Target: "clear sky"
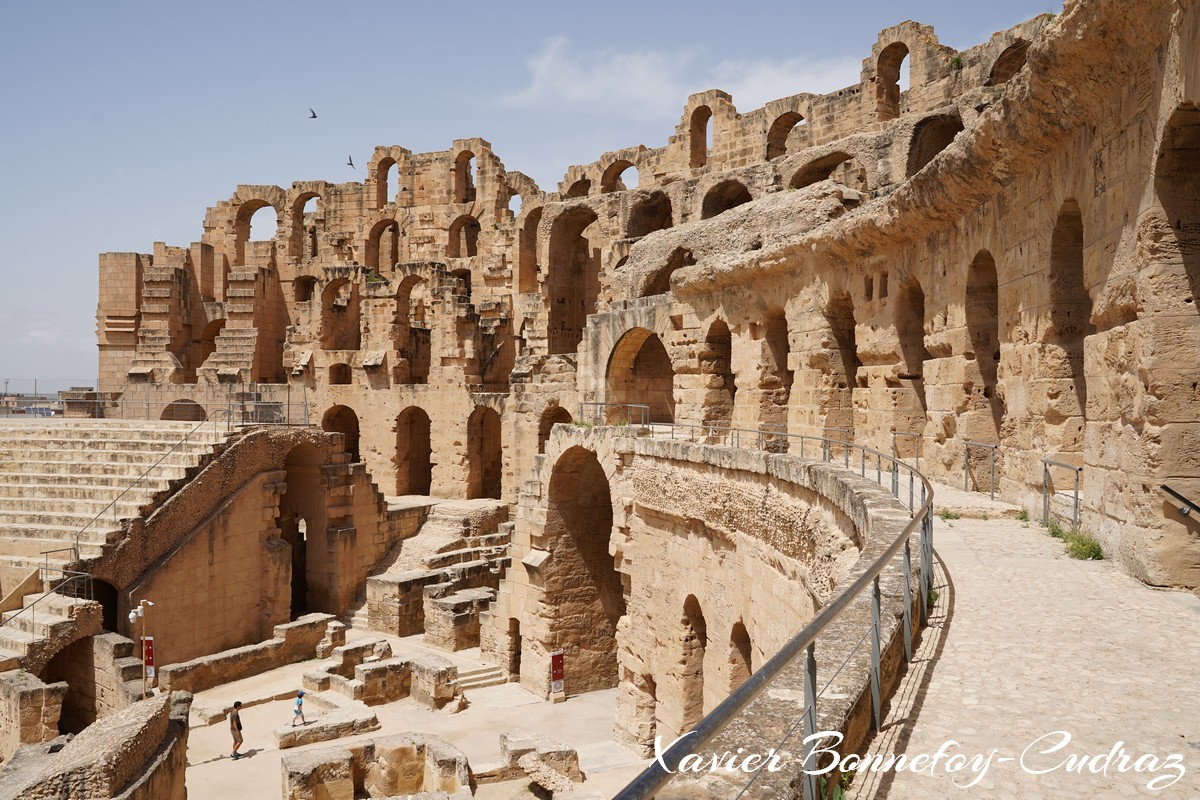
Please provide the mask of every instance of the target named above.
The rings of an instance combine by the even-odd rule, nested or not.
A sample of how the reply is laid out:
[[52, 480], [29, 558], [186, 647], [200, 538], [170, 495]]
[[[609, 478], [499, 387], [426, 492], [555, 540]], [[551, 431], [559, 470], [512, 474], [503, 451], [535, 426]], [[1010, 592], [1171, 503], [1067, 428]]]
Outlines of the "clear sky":
[[376, 145], [399, 144], [415, 152], [447, 149], [452, 139], [479, 136], [491, 142], [508, 169], [523, 171], [551, 191], [569, 165], [594, 161], [602, 152], [632, 145], [662, 146], [677, 124], [687, 94], [711, 88], [726, 89], [743, 112], [790, 93], [829, 91], [854, 83], [879, 30], [909, 18], [933, 25], [942, 43], [963, 50], [1020, 21], [1062, 8], [1057, 0], [1010, 0], [991, 3], [858, 0], [854, 2], [665, 2], [372, 2], [75, 2], [0, 0], [0, 171], [5, 189], [0, 194], [0, 380], [10, 378], [12, 391], [60, 388], [94, 382], [98, 252], [151, 251], [154, 240], [184, 246], [201, 238], [204, 209], [230, 196], [238, 184], [289, 184], [296, 180], [362, 181], [364, 172], [346, 167], [347, 156], [364, 165]]

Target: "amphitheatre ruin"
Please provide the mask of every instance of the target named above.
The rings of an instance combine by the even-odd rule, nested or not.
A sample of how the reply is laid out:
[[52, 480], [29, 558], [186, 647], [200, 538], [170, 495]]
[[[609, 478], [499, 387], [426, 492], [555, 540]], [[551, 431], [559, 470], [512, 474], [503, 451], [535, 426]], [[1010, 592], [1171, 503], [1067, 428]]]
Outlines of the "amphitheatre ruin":
[[[1200, 577], [1200, 8], [1194, 2], [1079, 0], [957, 52], [916, 21], [884, 29], [863, 58], [860, 83], [826, 94], [800, 93], [745, 111], [720, 89], [690, 95], [664, 145], [618, 148], [570, 169], [551, 192], [506, 166], [484, 138], [460, 138], [438, 153], [377, 146], [361, 182], [241, 186], [207, 210], [198, 242], [99, 255], [99, 386], [67, 395], [65, 418], [0, 423], [0, 798], [199, 798], [241, 789], [250, 797], [610, 797], [632, 780], [645, 783], [619, 797], [735, 797], [748, 777], [653, 774], [656, 736], [668, 744], [699, 726], [691, 751], [721, 753], [751, 741], [803, 756], [799, 731], [840, 730], [846, 753], [870, 748], [932, 635], [951, 653], [958, 633], [942, 616], [956, 570], [933, 552], [961, 505], [986, 509], [976, 521], [1051, 541], [1037, 523], [1105, 560], [1092, 566], [1136, 596], [1193, 602]], [[812, 797], [830, 788], [793, 768], [760, 776], [746, 797]], [[233, 699], [253, 730], [246, 765], [226, 762]], [[1196, 742], [1193, 676], [1190, 709], [1166, 720]], [[290, 726], [297, 689], [305, 690], [306, 725]], [[1187, 662], [1197, 616], [1178, 630]], [[260, 770], [262, 793], [233, 773]], [[139, 641], [153, 636], [153, 665]], [[273, 239], [254, 233], [269, 217]]]

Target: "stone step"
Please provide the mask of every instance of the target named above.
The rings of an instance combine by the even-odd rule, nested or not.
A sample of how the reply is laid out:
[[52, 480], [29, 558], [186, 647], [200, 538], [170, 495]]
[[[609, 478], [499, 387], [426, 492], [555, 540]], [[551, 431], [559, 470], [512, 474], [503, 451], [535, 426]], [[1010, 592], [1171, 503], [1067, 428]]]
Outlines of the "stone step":
[[424, 557], [422, 560], [428, 569], [439, 569], [463, 563], [482, 561], [493, 561], [504, 556], [507, 552], [507, 545], [498, 547], [478, 548], [466, 548], [439, 553]]
[[98, 462], [108, 464], [139, 464], [146, 468], [156, 464], [176, 466], [185, 466], [195, 462], [208, 448], [186, 449], [182, 448], [169, 453], [132, 449], [108, 450], [80, 448], [55, 448], [35, 446], [25, 446], [18, 448], [0, 448], [0, 470], [24, 464], [40, 465], [49, 462], [89, 464]]
[[[0, 508], [14, 508], [45, 504], [52, 502], [74, 504], [78, 507], [97, 505], [96, 509], [102, 508], [119, 496], [129, 486], [91, 486], [75, 484], [12, 483], [0, 481]], [[129, 490], [120, 502], [136, 506], [169, 486], [167, 481], [154, 481], [148, 486], [142, 481]]]
[[48, 446], [66, 449], [74, 448], [105, 449], [141, 449], [165, 451], [177, 446], [183, 448], [203, 445], [210, 446], [216, 440], [224, 437], [205, 429], [192, 434], [176, 432], [166, 433], [134, 430], [121, 432], [117, 435], [103, 435], [97, 436], [73, 434], [59, 431], [32, 435], [23, 435], [5, 431], [0, 427], [0, 448], [18, 447], [25, 443], [44, 443]]
[[183, 477], [186, 473], [186, 465], [160, 464], [152, 470], [147, 469], [153, 464], [97, 462], [0, 462], [0, 474], [5, 482], [16, 481], [31, 476], [37, 478], [62, 477], [65, 482], [92, 482], [92, 478], [109, 479], [115, 484], [127, 486], [148, 472], [146, 480], [169, 480]]
[[[29, 535], [8, 535], [6, 531], [0, 529], [0, 552], [5, 556], [41, 562], [44, 552], [61, 550], [73, 546], [78, 529], [54, 529], [61, 536]], [[104, 545], [111, 533], [114, 540], [119, 539], [119, 532], [100, 531], [94, 534], [90, 528], [81, 536], [79, 549], [81, 558], [100, 557], [104, 551]], [[70, 555], [64, 553], [57, 556], [57, 560], [67, 561]]]
[[458, 680], [459, 685], [463, 690], [476, 689], [503, 684], [508, 681], [500, 668], [495, 666], [487, 666], [479, 668], [459, 671]]
[[101, 512], [121, 518], [137, 515], [153, 494], [136, 489], [123, 493], [115, 491], [100, 493], [92, 492], [88, 496], [77, 498], [49, 497], [32, 492], [33, 487], [13, 487], [0, 482], [0, 520], [6, 515], [14, 515], [24, 517], [45, 514], [77, 514], [92, 517]]
[[70, 618], [56, 614], [53, 608], [44, 607], [42, 602], [30, 610], [30, 605], [18, 611], [4, 612], [0, 617], [0, 629], [10, 630], [15, 629], [32, 635], [39, 638], [45, 638], [57, 631], [74, 624]]
[[118, 528], [121, 520], [138, 516], [137, 506], [133, 511], [123, 516], [119, 513], [114, 514], [114, 509], [106, 510], [97, 520], [97, 514], [101, 509], [94, 511], [46, 511], [22, 508], [0, 511], [0, 533], [10, 533], [18, 530], [25, 531], [62, 528], [76, 531], [86, 528], [94, 528], [114, 530]]

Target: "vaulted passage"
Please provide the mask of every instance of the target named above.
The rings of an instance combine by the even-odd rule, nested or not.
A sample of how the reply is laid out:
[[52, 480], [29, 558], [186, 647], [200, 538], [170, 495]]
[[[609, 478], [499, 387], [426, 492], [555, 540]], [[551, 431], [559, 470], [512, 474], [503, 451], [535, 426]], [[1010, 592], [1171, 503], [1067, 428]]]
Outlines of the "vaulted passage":
[[[285, 467], [287, 491], [281, 496], [279, 514], [274, 526], [280, 530], [280, 538], [290, 547], [291, 579], [290, 618], [294, 620], [310, 611], [323, 610], [325, 594], [322, 590], [320, 575], [324, 566], [322, 551], [318, 547], [310, 554], [308, 547], [309, 540], [323, 530], [326, 517], [324, 502], [323, 476], [318, 452], [311, 445], [301, 445], [292, 449], [285, 458]], [[310, 583], [310, 573], [315, 577]]]
[[338, 405], [329, 409], [325, 414], [320, 427], [327, 432], [341, 433], [344, 437], [344, 450], [351, 455], [351, 462], [360, 462], [359, 443], [360, 432], [358, 416], [352, 409], [346, 406]]
[[546, 563], [544, 601], [551, 650], [560, 649], [567, 653], [564, 666], [564, 689], [567, 696], [616, 686], [618, 677], [616, 627], [626, 608], [621, 579], [609, 550], [613, 513], [608, 480], [594, 453], [575, 446], [562, 455], [554, 466], [549, 485], [545, 529], [550, 555]]
[[360, 313], [360, 294], [358, 284], [341, 277], [329, 283], [322, 293], [321, 336], [321, 347], [326, 350], [358, 350], [361, 344]]
[[549, 307], [549, 353], [573, 353], [579, 347], [587, 315], [595, 312], [600, 288], [600, 252], [596, 213], [585, 207], [579, 207], [567, 211], [555, 219], [550, 232], [550, 262], [546, 290]]
[[659, 230], [663, 230], [672, 227], [672, 205], [666, 194], [660, 191], [656, 191], [635, 202], [631, 210], [626, 234], [626, 238], [637, 238]]
[[710, 325], [704, 341], [704, 347], [699, 356], [701, 373], [704, 377], [705, 394], [703, 403], [705, 423], [726, 426], [732, 421], [737, 389], [731, 365], [731, 333], [727, 324], [718, 318]]
[[542, 454], [545, 450], [545, 445], [552, 431], [553, 426], [560, 423], [569, 424], [573, 421], [570, 413], [565, 407], [554, 405], [546, 409], [542, 414], [539, 421], [538, 438], [538, 453]]
[[428, 415], [423, 409], [414, 406], [405, 409], [398, 416], [396, 422], [396, 467], [397, 479], [396, 494], [430, 495], [432, 469], [431, 454], [431, 423]]
[[834, 295], [827, 306], [824, 315], [828, 325], [834, 347], [823, 354], [829, 361], [821, 365], [826, 369], [829, 382], [824, 415], [824, 429], [838, 429], [838, 437], [842, 436], [841, 430], [849, 431], [845, 440], [852, 440], [854, 435], [853, 392], [856, 385], [858, 370], [861, 364], [857, 351], [857, 347], [853, 301], [848, 293], [842, 292]]
[[945, 149], [964, 128], [960, 118], [956, 115], [941, 115], [923, 120], [916, 126], [910, 147], [907, 169], [907, 176], [913, 176], [933, 160], [941, 151]]
[[[674, 418], [673, 369], [669, 355], [657, 335], [645, 328], [635, 328], [625, 333], [615, 346], [607, 367], [608, 402], [650, 405], [649, 422], [672, 422]], [[631, 421], [637, 422], [641, 419], [634, 411]], [[619, 413], [620, 419], [625, 419], [624, 411]]]
[[747, 629], [740, 619], [733, 627], [730, 634], [728, 673], [729, 681], [729, 691], [733, 692], [745, 682], [753, 671], [751, 642]]
[[502, 462], [501, 423], [499, 415], [493, 408], [477, 407], [468, 420], [468, 440], [467, 445], [469, 457], [468, 486], [468, 498], [489, 498], [500, 499], [502, 490]]
[[[899, 385], [910, 390], [908, 394], [899, 398], [896, 419], [897, 431], [920, 434], [924, 429], [928, 406], [925, 392], [924, 363], [931, 358], [925, 344], [925, 296], [920, 284], [913, 279], [902, 285], [895, 307], [895, 325], [899, 342], [900, 358], [898, 377]], [[913, 437], [905, 436], [897, 440], [898, 453], [903, 459], [915, 456], [917, 445]]]
[[1050, 253], [1048, 321], [1041, 341], [1045, 343], [1039, 377], [1051, 379], [1056, 385], [1047, 387], [1047, 400], [1044, 413], [1047, 446], [1061, 453], [1082, 453], [1087, 401], [1087, 383], [1084, 368], [1085, 338], [1096, 331], [1091, 321], [1092, 303], [1084, 279], [1084, 234], [1081, 211], [1077, 201], [1067, 200], [1060, 211], [1052, 234]]
[[784, 311], [778, 307], [766, 311], [763, 329], [763, 340], [762, 361], [759, 374], [759, 386], [761, 394], [760, 424], [771, 426], [774, 430], [787, 431], [787, 412], [793, 381], [793, 373], [789, 366], [790, 340], [788, 325]]
[[1003, 409], [997, 390], [997, 382], [1000, 351], [998, 324], [998, 285], [995, 261], [988, 251], [982, 250], [976, 255], [969, 268], [966, 292], [966, 319], [970, 345], [982, 382], [978, 389], [990, 426], [970, 426], [967, 438], [974, 441], [998, 442]]
[[707, 647], [707, 625], [697, 598], [690, 594], [685, 601], [680, 622], [680, 650], [678, 666], [678, 679], [682, 717], [680, 733], [692, 729], [704, 715], [705, 658]]
[[719, 183], [707, 192], [704, 198], [702, 206], [702, 219], [709, 219], [738, 206], [749, 202], [753, 199], [746, 187], [738, 181], [729, 180]]

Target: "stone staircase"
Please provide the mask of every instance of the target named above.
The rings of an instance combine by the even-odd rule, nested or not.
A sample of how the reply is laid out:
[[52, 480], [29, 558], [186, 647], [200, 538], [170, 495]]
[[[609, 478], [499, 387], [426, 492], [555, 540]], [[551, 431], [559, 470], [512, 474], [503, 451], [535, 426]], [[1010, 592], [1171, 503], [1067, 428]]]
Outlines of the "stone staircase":
[[20, 668], [36, 674], [64, 646], [80, 638], [100, 632], [103, 622], [101, 605], [96, 602], [63, 595], [55, 592], [25, 595], [22, 609], [5, 612], [0, 616], [0, 672]]
[[179, 444], [198, 423], [50, 419], [0, 422], [0, 591], [13, 585], [44, 561], [42, 553], [59, 550], [48, 558], [52, 566], [63, 566], [72, 559], [70, 550], [79, 534], [80, 558], [100, 557], [105, 546], [121, 536], [121, 521], [139, 516], [142, 509], [211, 453], [215, 442], [223, 437], [215, 425], [203, 428]]
[[458, 675], [458, 684], [464, 691], [504, 684], [507, 680], [499, 666], [487, 665], [476, 668], [464, 670], [460, 668]]

